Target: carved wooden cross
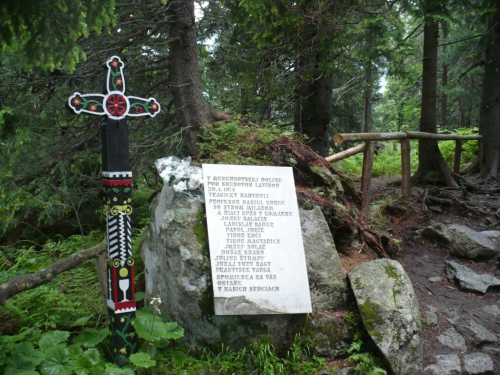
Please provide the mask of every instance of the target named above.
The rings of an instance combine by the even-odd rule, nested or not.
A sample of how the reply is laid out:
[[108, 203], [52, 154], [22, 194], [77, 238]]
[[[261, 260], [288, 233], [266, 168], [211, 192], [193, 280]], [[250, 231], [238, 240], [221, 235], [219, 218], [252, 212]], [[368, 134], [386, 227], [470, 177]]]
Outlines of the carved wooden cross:
[[132, 181], [132, 173], [130, 169], [128, 139], [128, 130], [125, 117], [153, 116], [160, 112], [160, 105], [152, 98], [147, 99], [131, 96], [125, 96], [125, 81], [123, 73], [124, 64], [119, 57], [113, 56], [106, 63], [107, 71], [106, 84], [107, 94], [86, 94], [74, 93], [68, 100], [69, 107], [77, 114], [83, 112], [89, 114], [107, 116], [101, 127], [102, 143], [102, 163], [104, 211], [107, 223], [108, 289], [108, 297], [107, 301], [115, 362], [120, 365], [130, 364], [129, 356], [136, 351], [137, 341], [132, 323], [135, 318], [136, 305], [134, 283], [134, 261], [132, 255], [130, 214], [132, 213], [131, 199]]

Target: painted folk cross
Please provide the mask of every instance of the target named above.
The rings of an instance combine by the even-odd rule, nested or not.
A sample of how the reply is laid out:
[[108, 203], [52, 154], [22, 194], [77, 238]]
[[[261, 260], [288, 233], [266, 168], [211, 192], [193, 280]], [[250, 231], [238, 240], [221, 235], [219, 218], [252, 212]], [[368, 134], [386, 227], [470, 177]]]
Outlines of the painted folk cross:
[[160, 112], [160, 105], [152, 98], [147, 99], [131, 96], [125, 96], [125, 79], [123, 73], [124, 64], [119, 57], [113, 56], [106, 63], [107, 73], [105, 85], [108, 94], [86, 94], [74, 93], [68, 100], [69, 107], [77, 114], [84, 112], [89, 114], [107, 116], [101, 127], [102, 145], [102, 165], [104, 210], [107, 225], [107, 248], [108, 308], [112, 344], [116, 364], [123, 365], [129, 364], [129, 356], [136, 351], [137, 341], [132, 323], [135, 318], [136, 305], [134, 283], [134, 261], [132, 255], [130, 214], [132, 213], [131, 199], [132, 181], [132, 173], [130, 169], [128, 139], [127, 117], [149, 116], [153, 117]]

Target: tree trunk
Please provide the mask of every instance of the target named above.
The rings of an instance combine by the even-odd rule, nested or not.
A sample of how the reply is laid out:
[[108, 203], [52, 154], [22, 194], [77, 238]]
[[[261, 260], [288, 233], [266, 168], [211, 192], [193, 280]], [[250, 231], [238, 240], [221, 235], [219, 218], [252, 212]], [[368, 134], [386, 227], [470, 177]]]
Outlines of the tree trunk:
[[373, 88], [372, 80], [372, 66], [371, 61], [366, 63], [365, 70], [365, 75], [364, 98], [364, 132], [368, 133], [372, 132], [373, 125], [372, 114], [372, 86]]
[[[436, 133], [436, 105], [437, 83], [437, 70], [438, 34], [439, 30], [437, 21], [431, 17], [427, 16], [424, 31], [423, 67], [422, 88], [422, 97], [420, 127], [420, 132]], [[451, 174], [451, 170], [447, 165], [438, 147], [437, 141], [427, 140], [419, 140], [419, 167], [412, 179], [415, 182], [443, 180], [447, 186], [458, 186]], [[432, 11], [432, 0], [426, 0], [426, 12]]]
[[212, 118], [211, 110], [203, 96], [198, 63], [198, 50], [194, 11], [194, 0], [171, 0], [169, 9], [172, 14], [170, 52], [170, 63], [171, 67], [170, 76], [172, 83], [176, 117], [180, 128], [184, 130], [185, 143], [191, 153], [195, 155], [197, 137], [202, 127], [209, 124]]
[[[442, 92], [441, 115], [441, 129], [446, 129], [447, 125], [447, 95], [445, 91], [447, 86], [448, 76], [448, 65], [443, 63], [442, 82]], [[448, 32], [447, 31], [445, 26], [443, 26], [443, 35], [446, 40]], [[446, 47], [444, 44], [442, 49], [443, 55], [446, 55]]]
[[487, 45], [485, 53], [485, 65], [483, 82], [482, 99], [480, 115], [480, 134], [483, 135], [483, 169], [480, 173], [479, 177], [484, 178], [498, 178], [500, 165], [500, 2], [496, 1], [496, 11], [490, 15], [488, 22]]

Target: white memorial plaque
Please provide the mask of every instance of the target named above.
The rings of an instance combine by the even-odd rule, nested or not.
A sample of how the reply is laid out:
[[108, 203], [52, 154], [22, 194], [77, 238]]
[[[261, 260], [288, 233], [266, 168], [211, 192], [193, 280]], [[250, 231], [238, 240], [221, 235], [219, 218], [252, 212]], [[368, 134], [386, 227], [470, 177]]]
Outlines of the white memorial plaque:
[[204, 189], [216, 315], [243, 315], [312, 313], [308, 279], [292, 167], [267, 167], [203, 164]]

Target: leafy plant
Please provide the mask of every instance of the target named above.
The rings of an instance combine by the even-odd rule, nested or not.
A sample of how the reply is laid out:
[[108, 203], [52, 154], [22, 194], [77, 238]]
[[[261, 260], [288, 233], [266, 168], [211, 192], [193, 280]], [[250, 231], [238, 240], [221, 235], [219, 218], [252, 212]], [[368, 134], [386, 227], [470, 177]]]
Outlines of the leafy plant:
[[382, 368], [383, 364], [380, 358], [375, 357], [372, 353], [362, 351], [363, 343], [362, 338], [362, 334], [359, 330], [355, 334], [354, 339], [348, 351], [349, 355], [348, 360], [353, 361], [357, 363], [355, 370], [356, 375], [387, 375], [387, 371]]

